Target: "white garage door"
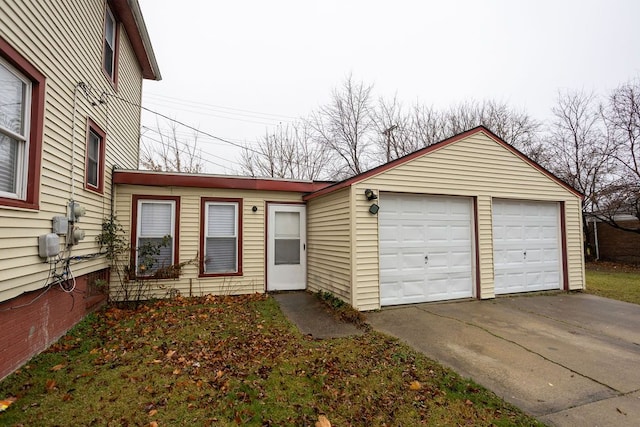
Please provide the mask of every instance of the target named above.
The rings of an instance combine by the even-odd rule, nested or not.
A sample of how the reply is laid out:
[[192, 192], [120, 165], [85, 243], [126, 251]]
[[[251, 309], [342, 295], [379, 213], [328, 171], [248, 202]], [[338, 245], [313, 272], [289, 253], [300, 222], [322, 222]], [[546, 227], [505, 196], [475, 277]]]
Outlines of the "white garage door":
[[493, 200], [493, 231], [495, 294], [501, 294], [561, 289], [561, 268], [559, 226], [559, 207], [557, 203], [522, 201]]
[[413, 303], [473, 297], [472, 265], [472, 204], [470, 198], [456, 197], [388, 194], [382, 193], [379, 200], [380, 278], [381, 306]]

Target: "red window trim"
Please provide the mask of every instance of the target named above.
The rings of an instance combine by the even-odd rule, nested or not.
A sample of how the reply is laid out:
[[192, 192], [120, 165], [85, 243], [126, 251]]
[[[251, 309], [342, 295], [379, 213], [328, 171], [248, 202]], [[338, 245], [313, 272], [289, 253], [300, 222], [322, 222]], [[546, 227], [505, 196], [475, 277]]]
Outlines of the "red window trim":
[[146, 200], [150, 201], [157, 200], [166, 200], [175, 202], [174, 240], [175, 240], [174, 246], [173, 263], [174, 265], [179, 263], [179, 248], [180, 216], [180, 196], [167, 196], [145, 195], [132, 195], [132, 208], [131, 231], [131, 240], [130, 244], [131, 250], [129, 267], [131, 272], [131, 278], [141, 280], [172, 280], [176, 278], [157, 278], [152, 275], [148, 276], [136, 276], [136, 258], [138, 213], [138, 202], [141, 200]]
[[[105, 159], [106, 134], [92, 119], [88, 118], [87, 120], [85, 156], [85, 188], [100, 194], [104, 194], [104, 181]], [[89, 151], [89, 139], [91, 131], [100, 137], [99, 147], [98, 180], [98, 185], [94, 186], [88, 182], [88, 173]]]
[[43, 133], [45, 102], [45, 87], [46, 77], [0, 36], [0, 56], [14, 67], [30, 80], [32, 84], [29, 143], [27, 179], [26, 186], [26, 194], [24, 200], [0, 197], [0, 206], [16, 207], [35, 210], [39, 210], [40, 175], [42, 160]]
[[[243, 199], [239, 198], [229, 198], [201, 197], [200, 216], [200, 246], [199, 277], [214, 277], [237, 276], [243, 276], [243, 265], [242, 261], [243, 245], [242, 241], [243, 237]], [[238, 225], [237, 236], [237, 271], [230, 273], [204, 273], [205, 243], [205, 206], [207, 202], [238, 203], [238, 216], [237, 221]]]
[[[120, 21], [119, 18], [114, 11], [114, 8], [110, 5], [110, 1], [105, 3], [102, 38], [102, 70], [103, 74], [115, 90], [117, 91], [118, 75], [119, 53], [120, 25]], [[105, 53], [105, 49], [104, 45], [106, 38], [106, 21], [109, 11], [114, 19], [115, 40], [113, 66], [113, 74], [111, 77], [105, 67], [104, 57]]]

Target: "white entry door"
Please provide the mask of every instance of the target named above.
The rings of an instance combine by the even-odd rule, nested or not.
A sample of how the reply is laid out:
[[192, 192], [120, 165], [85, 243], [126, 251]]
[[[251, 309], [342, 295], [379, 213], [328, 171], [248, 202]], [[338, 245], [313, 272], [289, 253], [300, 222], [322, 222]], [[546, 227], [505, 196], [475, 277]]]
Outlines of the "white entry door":
[[383, 306], [473, 297], [472, 202], [470, 198], [382, 193], [380, 197], [379, 230], [380, 284], [380, 301]]
[[493, 233], [495, 294], [502, 294], [561, 289], [562, 284], [559, 221], [559, 203], [515, 200], [493, 200]]
[[302, 205], [268, 204], [267, 251], [267, 291], [299, 290], [306, 289], [306, 208]]

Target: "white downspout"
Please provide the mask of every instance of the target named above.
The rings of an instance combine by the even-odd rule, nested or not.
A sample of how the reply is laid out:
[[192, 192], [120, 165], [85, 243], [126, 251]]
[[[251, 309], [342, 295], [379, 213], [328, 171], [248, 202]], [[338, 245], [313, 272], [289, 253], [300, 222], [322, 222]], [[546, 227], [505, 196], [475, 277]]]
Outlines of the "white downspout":
[[599, 259], [599, 248], [598, 237], [597, 222], [595, 217], [593, 218], [594, 234], [594, 241], [596, 256], [595, 260], [598, 261]]

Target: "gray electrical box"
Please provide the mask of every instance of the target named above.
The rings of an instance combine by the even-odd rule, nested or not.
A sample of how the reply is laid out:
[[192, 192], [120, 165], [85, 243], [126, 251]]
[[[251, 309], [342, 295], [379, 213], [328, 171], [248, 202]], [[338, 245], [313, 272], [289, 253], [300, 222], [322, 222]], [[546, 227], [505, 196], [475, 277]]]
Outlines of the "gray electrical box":
[[68, 232], [68, 221], [67, 217], [63, 216], [55, 216], [52, 220], [52, 229], [53, 233], [60, 235], [66, 235]]
[[39, 256], [42, 258], [46, 258], [54, 256], [58, 254], [60, 249], [59, 247], [60, 243], [60, 239], [58, 235], [53, 233], [43, 235], [39, 236], [38, 240], [39, 246]]

